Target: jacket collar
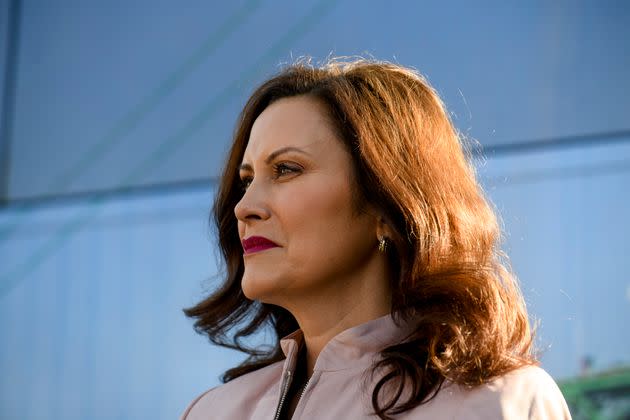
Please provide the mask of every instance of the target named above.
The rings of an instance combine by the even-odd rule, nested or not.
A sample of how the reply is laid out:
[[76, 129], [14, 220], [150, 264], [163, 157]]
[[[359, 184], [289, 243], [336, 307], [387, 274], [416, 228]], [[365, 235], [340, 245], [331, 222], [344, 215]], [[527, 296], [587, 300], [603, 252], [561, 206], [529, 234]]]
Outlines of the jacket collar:
[[[364, 323], [341, 332], [326, 344], [319, 355], [314, 367], [314, 371], [331, 371], [348, 369], [373, 363], [375, 358], [382, 349], [405, 340], [413, 331], [413, 326], [408, 323], [398, 326], [390, 314]], [[280, 345], [289, 364], [293, 364], [297, 354], [304, 340], [302, 331], [298, 330], [280, 340]]]

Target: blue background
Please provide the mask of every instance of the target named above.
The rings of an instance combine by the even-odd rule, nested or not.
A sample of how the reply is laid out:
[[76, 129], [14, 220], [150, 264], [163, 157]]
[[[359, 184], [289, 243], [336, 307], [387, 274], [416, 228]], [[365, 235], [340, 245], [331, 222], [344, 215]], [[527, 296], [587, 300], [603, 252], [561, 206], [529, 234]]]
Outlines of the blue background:
[[[0, 139], [5, 201], [0, 212], [0, 419], [173, 419], [193, 397], [218, 382], [218, 375], [241, 360], [241, 355], [214, 347], [195, 333], [181, 311], [217, 285], [216, 245], [207, 221], [217, 179], [239, 110], [256, 84], [299, 56], [370, 55], [419, 69], [440, 92], [460, 132], [485, 147], [485, 158], [476, 158], [479, 177], [504, 223], [504, 246], [519, 277], [537, 332], [543, 365], [557, 380], [581, 374], [581, 360], [591, 357], [594, 372], [630, 364], [630, 284], [627, 251], [630, 167], [630, 7], [623, 1], [570, 1], [396, 2], [348, 0], [189, 2], [143, 1], [0, 1], [0, 69], [5, 78], [13, 65], [15, 79], [1, 85], [3, 114], [10, 116], [8, 134]], [[12, 3], [19, 5], [16, 54], [9, 54]]]

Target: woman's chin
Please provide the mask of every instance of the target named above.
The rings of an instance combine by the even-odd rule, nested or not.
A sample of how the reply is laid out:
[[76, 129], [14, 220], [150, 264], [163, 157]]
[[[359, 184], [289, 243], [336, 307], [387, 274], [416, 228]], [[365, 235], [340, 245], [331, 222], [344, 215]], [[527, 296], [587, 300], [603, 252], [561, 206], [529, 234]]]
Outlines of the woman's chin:
[[267, 279], [253, 278], [252, 278], [244, 274], [241, 285], [244, 295], [251, 300], [257, 300], [266, 303], [275, 303], [274, 298], [277, 294], [277, 288], [273, 281]]

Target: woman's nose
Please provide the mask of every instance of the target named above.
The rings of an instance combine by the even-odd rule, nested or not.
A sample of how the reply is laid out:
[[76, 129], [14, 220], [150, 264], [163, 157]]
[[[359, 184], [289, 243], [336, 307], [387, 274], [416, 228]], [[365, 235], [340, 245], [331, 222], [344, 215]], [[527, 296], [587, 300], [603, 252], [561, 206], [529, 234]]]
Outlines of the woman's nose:
[[234, 210], [236, 217], [239, 221], [245, 222], [253, 220], [265, 220], [269, 218], [270, 214], [263, 189], [257, 186], [252, 182], [246, 190], [240, 201], [236, 205]]

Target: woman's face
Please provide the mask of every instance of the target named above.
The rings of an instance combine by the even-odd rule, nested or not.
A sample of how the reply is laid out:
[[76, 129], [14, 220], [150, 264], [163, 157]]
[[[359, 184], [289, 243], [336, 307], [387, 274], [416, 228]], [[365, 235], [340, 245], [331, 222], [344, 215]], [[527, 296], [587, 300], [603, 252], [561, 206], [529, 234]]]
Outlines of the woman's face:
[[290, 308], [292, 302], [303, 304], [303, 297], [309, 298], [337, 296], [343, 288], [350, 289], [361, 277], [361, 272], [377, 252], [376, 218], [371, 210], [357, 211], [353, 197], [354, 181], [351, 157], [336, 134], [327, 117], [324, 106], [315, 99], [305, 96], [279, 99], [265, 109], [255, 121], [240, 169], [240, 176], [245, 189], [244, 195], [235, 208], [240, 238], [244, 248], [244, 271], [242, 287], [246, 297]]

